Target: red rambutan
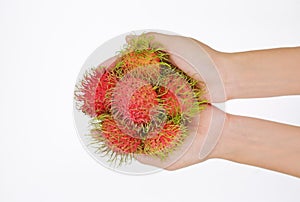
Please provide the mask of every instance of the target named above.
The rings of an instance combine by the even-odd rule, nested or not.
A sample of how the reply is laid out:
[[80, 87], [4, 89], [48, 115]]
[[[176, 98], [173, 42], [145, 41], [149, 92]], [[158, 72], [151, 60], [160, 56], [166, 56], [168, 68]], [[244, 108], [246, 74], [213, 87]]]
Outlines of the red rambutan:
[[118, 122], [123, 123], [127, 121], [131, 122], [135, 124], [146, 124], [150, 122], [151, 116], [151, 110], [157, 107], [159, 103], [158, 101], [157, 94], [152, 85], [146, 81], [139, 77], [135, 77], [132, 75], [128, 74], [122, 78], [117, 84], [112, 92], [112, 111], [114, 118], [118, 120]]
[[111, 104], [110, 99], [111, 96], [109, 91], [115, 86], [117, 81], [113, 74], [103, 67], [99, 67], [91, 70], [91, 72], [86, 74], [81, 82], [77, 87], [75, 94], [75, 98], [79, 104], [79, 109], [84, 113], [92, 117], [97, 116], [109, 110]]
[[144, 124], [149, 123], [150, 119], [151, 119], [150, 114], [151, 109], [152, 109], [158, 105], [157, 93], [154, 91], [152, 86], [150, 85], [145, 85], [140, 88], [134, 92], [129, 102], [129, 106], [128, 108], [130, 115], [130, 116], [134, 123], [140, 124]]
[[164, 87], [160, 87], [158, 90], [158, 95], [163, 106], [163, 107], [166, 111], [168, 115], [173, 117], [177, 115], [180, 111], [180, 104], [176, 96], [173, 92], [168, 89]]
[[201, 109], [201, 104], [206, 103], [206, 101], [201, 100], [200, 96], [202, 92], [193, 86], [188, 81], [195, 82], [191, 78], [177, 70], [172, 68], [168, 68], [168, 73], [165, 73], [166, 80], [162, 80], [161, 86], [158, 91], [158, 95], [163, 106], [167, 111], [169, 116], [174, 117], [180, 114], [184, 119], [188, 119], [192, 117], [197, 112]]
[[186, 133], [183, 126], [175, 124], [171, 122], [167, 122], [158, 134], [152, 137], [145, 139], [144, 144], [144, 153], [160, 157], [160, 158], [164, 158], [173, 150], [179, 145], [181, 144], [186, 135]]
[[155, 52], [150, 49], [146, 50], [132, 51], [125, 54], [121, 57], [122, 68], [127, 71], [129, 71], [135, 68], [140, 67], [150, 66], [158, 64], [161, 60], [157, 52]]
[[137, 138], [132, 137], [129, 135], [124, 133], [123, 131], [109, 115], [104, 115], [101, 122], [100, 126], [96, 125], [95, 125], [93, 130], [92, 137], [100, 142], [105, 144], [104, 147], [106, 151], [115, 152], [119, 154], [127, 154], [134, 153], [141, 149], [140, 147], [141, 147], [142, 140]]

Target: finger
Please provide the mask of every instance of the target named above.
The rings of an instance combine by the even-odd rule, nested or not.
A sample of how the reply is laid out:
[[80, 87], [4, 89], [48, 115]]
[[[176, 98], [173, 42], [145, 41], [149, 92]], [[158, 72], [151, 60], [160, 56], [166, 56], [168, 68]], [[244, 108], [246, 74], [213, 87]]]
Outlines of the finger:
[[137, 35], [130, 35], [132, 34], [128, 35], [125, 37], [126, 42], [129, 43], [131, 42], [129, 41], [131, 41], [137, 37]]
[[144, 164], [167, 170], [174, 170], [175, 166], [177, 168], [178, 166], [176, 161], [174, 161], [170, 162], [170, 159], [161, 159], [148, 155], [136, 155], [135, 158], [137, 160], [141, 163]]
[[[159, 48], [167, 50], [168, 48], [164, 46], [166, 45], [163, 43], [169, 43], [171, 42], [167, 40], [169, 37], [174, 36], [174, 37], [177, 35], [171, 35], [163, 34], [155, 32], [148, 32], [146, 33], [140, 34], [146, 37], [153, 37], [153, 40], [150, 41], [150, 46], [153, 48]], [[130, 34], [125, 37], [126, 42], [129, 44], [130, 44], [130, 42], [140, 36], [141, 35], [132, 35]]]
[[133, 157], [141, 163], [157, 167], [162, 168], [164, 167], [162, 165], [158, 158], [155, 158], [149, 155], [139, 154], [140, 155], [135, 155], [135, 157]]
[[97, 66], [102, 67], [100, 66], [104, 67], [107, 67], [108, 69], [112, 68], [116, 65], [116, 61], [118, 57], [119, 56], [115, 56], [113, 57], [112, 57], [103, 62], [99, 65]]
[[164, 168], [168, 167], [168, 163], [164, 160], [154, 157], [150, 155], [136, 155], [135, 158], [137, 160], [141, 163], [144, 164], [157, 167], [158, 168], [166, 169]]

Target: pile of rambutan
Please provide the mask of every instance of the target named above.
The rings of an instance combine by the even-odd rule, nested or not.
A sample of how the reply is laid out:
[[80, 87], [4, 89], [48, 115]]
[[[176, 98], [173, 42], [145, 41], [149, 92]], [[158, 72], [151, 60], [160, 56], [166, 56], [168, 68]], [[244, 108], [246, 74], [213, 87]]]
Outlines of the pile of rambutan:
[[192, 78], [171, 62], [168, 52], [161, 47], [159, 48], [153, 46], [153, 37], [143, 34], [131, 39], [120, 52], [117, 56], [115, 61], [110, 66], [99, 66], [86, 71], [82, 79], [77, 83], [75, 91], [75, 98], [78, 109], [86, 115], [90, 117], [90, 131], [89, 135], [91, 142], [103, 156], [108, 156], [110, 161], [119, 164], [130, 162], [135, 154], [144, 154], [163, 159], [167, 157], [179, 146], [180, 146], [188, 134], [187, 126], [193, 117], [199, 112], [204, 109], [207, 102], [203, 97], [205, 87], [203, 83]]

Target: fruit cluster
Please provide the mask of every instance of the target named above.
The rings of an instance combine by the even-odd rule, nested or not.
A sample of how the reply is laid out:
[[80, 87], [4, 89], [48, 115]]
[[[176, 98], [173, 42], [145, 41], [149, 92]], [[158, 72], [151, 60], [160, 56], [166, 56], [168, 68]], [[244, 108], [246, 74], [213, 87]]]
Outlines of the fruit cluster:
[[193, 116], [198, 112], [204, 109], [206, 102], [202, 97], [204, 88], [203, 84], [193, 79], [187, 75], [180, 69], [170, 62], [168, 53], [161, 48], [153, 48], [152, 45], [153, 38], [143, 35], [132, 39], [120, 53], [114, 63], [109, 66], [99, 66], [86, 72], [81, 81], [76, 85], [75, 98], [79, 109], [86, 115], [91, 116], [90, 136], [100, 152], [110, 156], [110, 161], [122, 163], [132, 158], [134, 154], [146, 154], [164, 159], [182, 143], [187, 135], [187, 125]]

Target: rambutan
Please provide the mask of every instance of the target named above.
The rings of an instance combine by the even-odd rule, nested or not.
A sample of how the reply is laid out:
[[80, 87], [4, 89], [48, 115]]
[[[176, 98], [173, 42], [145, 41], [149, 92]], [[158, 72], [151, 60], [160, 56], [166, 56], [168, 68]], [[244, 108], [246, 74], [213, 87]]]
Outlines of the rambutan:
[[162, 104], [164, 108], [167, 112], [168, 115], [173, 117], [177, 115], [180, 111], [180, 104], [175, 94], [170, 90], [163, 86], [158, 89], [158, 95]]
[[154, 133], [158, 130], [165, 120], [165, 118], [162, 113], [159, 101], [154, 87], [144, 79], [142, 75], [137, 74], [137, 70], [133, 70], [134, 73], [125, 75], [116, 85], [112, 92], [112, 99], [111, 112], [113, 117], [119, 126], [124, 125], [126, 129], [131, 131], [130, 135], [134, 137], [140, 138], [144, 138]]
[[122, 68], [127, 71], [129, 71], [135, 68], [140, 67], [150, 66], [157, 65], [161, 60], [161, 58], [158, 53], [153, 51], [150, 49], [146, 50], [132, 51], [124, 54], [121, 58]]
[[[149, 105], [148, 108], [156, 104], [155, 97], [155, 91], [151, 92], [152, 86], [142, 79], [129, 77], [125, 77], [120, 80], [115, 87], [112, 92], [112, 114], [117, 116], [113, 116], [116, 119], [126, 120], [139, 123], [140, 122], [146, 122], [148, 118], [146, 113], [151, 109], [146, 109], [146, 107], [141, 105], [146, 103]], [[138, 109], [134, 108], [139, 106], [142, 110], [135, 113]], [[138, 93], [144, 93], [143, 99]], [[148, 92], [150, 96], [151, 95], [149, 100], [146, 96]], [[146, 120], [141, 120], [143, 118]]]
[[154, 88], [150, 85], [144, 85], [136, 91], [133, 94], [129, 102], [129, 106], [128, 108], [130, 115], [130, 116], [134, 123], [141, 124], [145, 124], [149, 123], [151, 117], [150, 116], [150, 110], [158, 105], [157, 93], [152, 89]]
[[130, 40], [124, 50], [122, 50], [119, 58], [117, 61], [116, 68], [115, 68], [121, 77], [125, 75], [132, 70], [139, 68], [147, 67], [148, 68], [159, 70], [161, 65], [168, 65], [167, 60], [168, 62], [168, 54], [160, 49], [156, 49], [150, 46], [152, 39], [143, 35], [142, 35], [137, 38]]
[[110, 99], [110, 90], [115, 86], [117, 81], [113, 74], [104, 67], [98, 67], [85, 74], [84, 79], [76, 86], [75, 97], [76, 101], [77, 99], [78, 106], [81, 111], [87, 115], [91, 117], [97, 116], [109, 110], [111, 104]]
[[157, 156], [162, 159], [168, 156], [168, 154], [181, 144], [184, 139], [186, 135], [186, 131], [182, 125], [179, 125], [171, 122], [167, 122], [164, 126], [160, 132], [156, 135], [152, 137], [145, 139], [144, 144], [144, 153], [150, 155]]
[[101, 121], [102, 122], [98, 123], [97, 122], [93, 124], [92, 135], [93, 139], [97, 141], [102, 144], [102, 148], [104, 152], [105, 151], [109, 153], [117, 153], [123, 155], [134, 153], [141, 149], [140, 147], [141, 147], [142, 140], [137, 138], [132, 137], [129, 135], [123, 132], [110, 115], [105, 114], [100, 117]]

